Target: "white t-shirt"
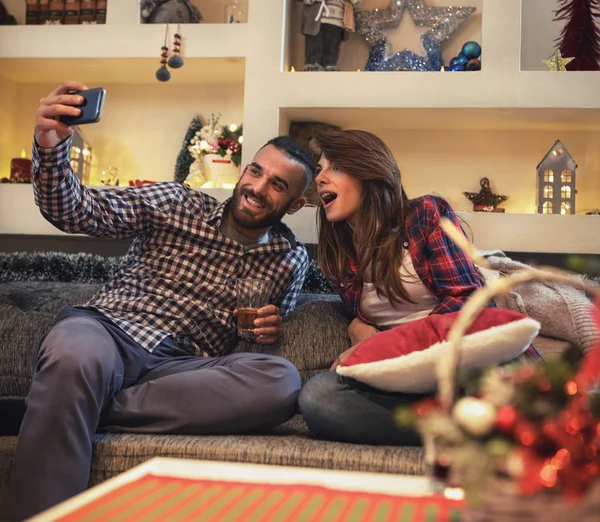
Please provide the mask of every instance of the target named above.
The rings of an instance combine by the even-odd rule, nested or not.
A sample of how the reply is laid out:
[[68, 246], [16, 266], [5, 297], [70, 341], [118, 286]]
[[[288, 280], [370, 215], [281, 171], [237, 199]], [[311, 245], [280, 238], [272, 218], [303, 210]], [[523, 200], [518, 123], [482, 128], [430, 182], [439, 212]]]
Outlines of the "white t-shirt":
[[428, 316], [438, 303], [438, 298], [423, 284], [415, 270], [408, 249], [404, 249], [403, 260], [400, 270], [403, 286], [411, 300], [415, 303], [403, 302], [394, 306], [387, 297], [377, 295], [374, 285], [369, 282], [364, 282], [359, 307], [361, 315], [380, 328], [388, 328], [419, 319]]

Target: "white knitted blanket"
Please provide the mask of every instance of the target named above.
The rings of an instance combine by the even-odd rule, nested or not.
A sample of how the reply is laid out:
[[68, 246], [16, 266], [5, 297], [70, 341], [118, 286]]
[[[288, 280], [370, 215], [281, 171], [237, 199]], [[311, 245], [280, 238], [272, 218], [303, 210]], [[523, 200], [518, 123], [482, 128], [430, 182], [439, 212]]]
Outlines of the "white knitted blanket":
[[[497, 306], [517, 311], [527, 315], [538, 321], [541, 325], [540, 335], [569, 342], [586, 349], [598, 342], [600, 337], [593, 315], [593, 304], [583, 291], [565, 285], [552, 282], [529, 282], [518, 287], [511, 293], [497, 297], [495, 301]], [[485, 280], [491, 280], [502, 275], [509, 277], [516, 271], [529, 266], [511, 259], [500, 252], [493, 252], [485, 256], [492, 270], [479, 267]]]

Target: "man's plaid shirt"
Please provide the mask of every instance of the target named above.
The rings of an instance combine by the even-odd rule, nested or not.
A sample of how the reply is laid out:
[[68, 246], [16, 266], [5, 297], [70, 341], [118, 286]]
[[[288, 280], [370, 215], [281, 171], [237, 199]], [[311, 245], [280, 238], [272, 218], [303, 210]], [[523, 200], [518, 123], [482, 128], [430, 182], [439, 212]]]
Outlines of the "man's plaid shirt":
[[[443, 231], [439, 223], [441, 217], [449, 218], [462, 232], [462, 228], [451, 206], [442, 198], [434, 196], [424, 196], [407, 201], [406, 212], [404, 246], [408, 248], [415, 270], [423, 284], [437, 297], [438, 303], [431, 314], [441, 314], [459, 311], [471, 293], [486, 284], [472, 261]], [[352, 253], [350, 253], [347, 266], [347, 276], [342, 283], [331, 282], [337, 288], [347, 311], [354, 317], [358, 317], [366, 322], [370, 322], [362, 316], [359, 308], [362, 292], [362, 285], [358, 283], [356, 276], [358, 267]], [[531, 344], [521, 356], [538, 361], [543, 358]]]
[[180, 346], [192, 353], [213, 356], [229, 353], [236, 344], [236, 322], [232, 312], [236, 307], [235, 279], [245, 277], [272, 280], [273, 286], [270, 303], [279, 307], [283, 316], [293, 309], [307, 273], [308, 257], [305, 247], [297, 241], [287, 226], [280, 224], [271, 229], [269, 241], [247, 250], [240, 244], [221, 234], [219, 230], [227, 202], [220, 204], [212, 197], [177, 183], [159, 183], [142, 187], [118, 189], [95, 189], [83, 186], [73, 173], [69, 160], [70, 137], [51, 150], [33, 146], [33, 182], [36, 203], [49, 221], [63, 231], [105, 238], [132, 238], [132, 243], [116, 275], [84, 306], [101, 311], [144, 348], [151, 351], [167, 336], [173, 337]]

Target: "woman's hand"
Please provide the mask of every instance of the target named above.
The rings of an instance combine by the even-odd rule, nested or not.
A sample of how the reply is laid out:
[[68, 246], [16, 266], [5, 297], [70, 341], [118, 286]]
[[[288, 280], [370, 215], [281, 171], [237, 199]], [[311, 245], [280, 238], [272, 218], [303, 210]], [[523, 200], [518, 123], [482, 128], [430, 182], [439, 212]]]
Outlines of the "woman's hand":
[[348, 333], [352, 346], [356, 345], [378, 332], [376, 328], [366, 323], [358, 318], [353, 319], [348, 328]]
[[60, 122], [58, 118], [63, 115], [78, 116], [82, 111], [76, 106], [83, 102], [82, 96], [68, 94], [73, 91], [87, 90], [87, 87], [82, 83], [70, 81], [65, 81], [56, 89], [47, 96], [39, 101], [36, 118], [35, 133], [35, 139], [38, 145], [45, 148], [53, 148], [66, 138], [74, 133], [75, 129]]
[[335, 371], [337, 367], [338, 366], [346, 361], [358, 346], [358, 344], [356, 344], [342, 353], [334, 362], [330, 368], [329, 371]]

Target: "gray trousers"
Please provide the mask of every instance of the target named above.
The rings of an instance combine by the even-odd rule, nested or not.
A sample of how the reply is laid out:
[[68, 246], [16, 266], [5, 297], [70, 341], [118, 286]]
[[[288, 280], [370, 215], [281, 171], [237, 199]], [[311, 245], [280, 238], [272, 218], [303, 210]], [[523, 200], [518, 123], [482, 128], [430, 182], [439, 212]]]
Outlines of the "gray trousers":
[[300, 385], [299, 373], [289, 361], [275, 356], [246, 353], [210, 358], [191, 357], [168, 338], [151, 353], [145, 350], [98, 311], [64, 308], [41, 345], [12, 468], [9, 496], [11, 520], [22, 520], [87, 489], [90, 471], [93, 435], [99, 429], [112, 432], [201, 434], [231, 434], [270, 430], [295, 414]]

